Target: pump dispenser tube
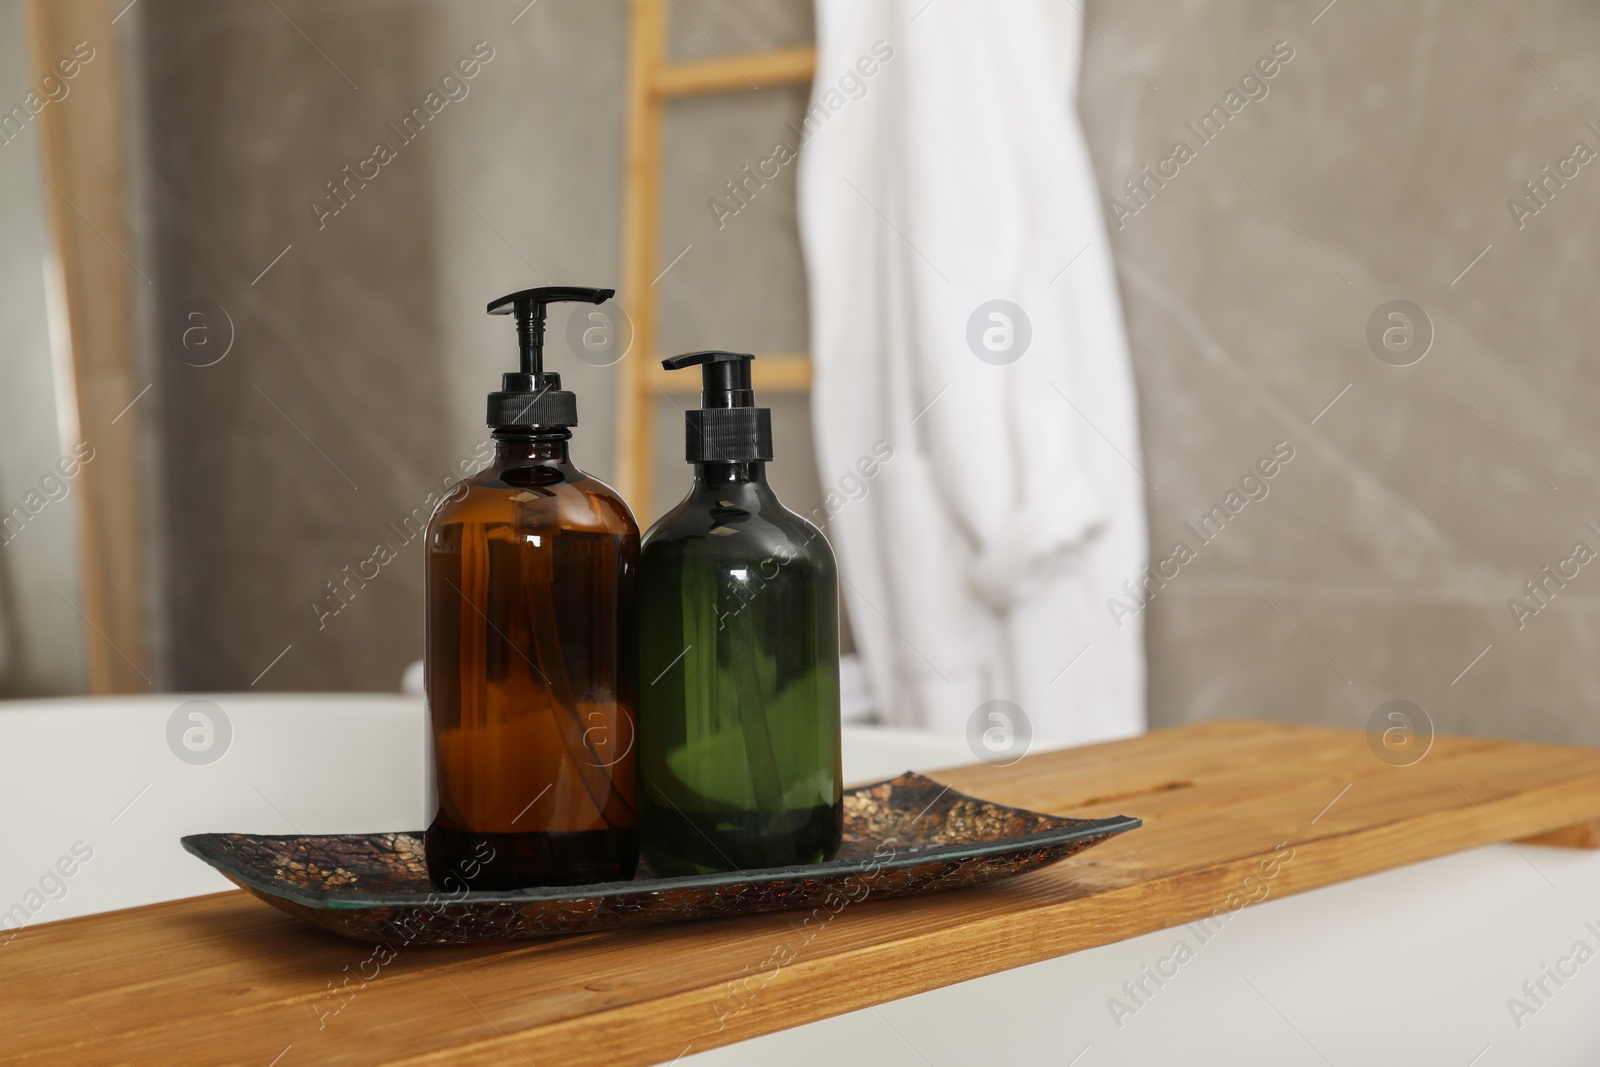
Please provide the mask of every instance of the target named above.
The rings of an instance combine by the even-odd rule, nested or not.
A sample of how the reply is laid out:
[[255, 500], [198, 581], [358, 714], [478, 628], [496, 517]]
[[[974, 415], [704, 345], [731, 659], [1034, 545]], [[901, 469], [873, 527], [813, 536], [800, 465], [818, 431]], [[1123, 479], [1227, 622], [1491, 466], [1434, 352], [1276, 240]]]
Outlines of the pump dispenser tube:
[[637, 526], [621, 496], [571, 463], [567, 445], [577, 418], [575, 397], [542, 364], [546, 304], [564, 300], [602, 303], [612, 290], [546, 286], [511, 294], [488, 305], [490, 313], [516, 313], [520, 369], [504, 375], [503, 388], [489, 395], [487, 420], [496, 447], [489, 467], [459, 483], [433, 514], [427, 533], [426, 685], [432, 729], [439, 810], [424, 839], [429, 874], [441, 887], [504, 890], [540, 885], [584, 884], [632, 877], [637, 857], [635, 674]]
[[838, 668], [838, 600], [834, 556], [818, 529], [782, 505], [766, 482], [766, 463], [773, 458], [770, 411], [754, 406], [750, 354], [708, 350], [663, 360], [668, 370], [702, 367], [702, 408], [686, 412], [686, 459], [696, 471], [689, 494], [647, 533], [640, 554], [640, 809], [642, 846], [652, 869], [663, 875], [682, 875], [825, 861], [840, 845], [842, 826]]

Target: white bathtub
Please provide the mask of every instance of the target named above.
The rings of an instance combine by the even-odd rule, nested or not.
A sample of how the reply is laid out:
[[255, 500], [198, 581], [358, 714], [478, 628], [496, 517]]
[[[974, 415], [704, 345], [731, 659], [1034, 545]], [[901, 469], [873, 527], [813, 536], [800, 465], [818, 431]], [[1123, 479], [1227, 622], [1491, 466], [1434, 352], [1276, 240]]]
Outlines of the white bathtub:
[[[1600, 1062], [1600, 959], [1560, 965], [1577, 973], [1535, 1007], [1521, 987], [1569, 955], [1577, 940], [1600, 951], [1600, 901], [1600, 854], [1500, 844], [1246, 908], [1204, 945], [1189, 927], [1163, 931], [998, 974], [712, 1051], [683, 1056], [675, 1067], [869, 1067], [959, 1067], [1000, 1064], [1100, 1067], [1104, 1065], [1326, 1067], [1591, 1067]], [[1123, 987], [1158, 965], [1174, 975], [1134, 1003]], [[1194, 953], [1177, 965], [1173, 949], [1181, 939]], [[1507, 1001], [1514, 996], [1535, 1010], [1513, 1014]], [[1135, 1011], [1111, 1010], [1112, 997]]]

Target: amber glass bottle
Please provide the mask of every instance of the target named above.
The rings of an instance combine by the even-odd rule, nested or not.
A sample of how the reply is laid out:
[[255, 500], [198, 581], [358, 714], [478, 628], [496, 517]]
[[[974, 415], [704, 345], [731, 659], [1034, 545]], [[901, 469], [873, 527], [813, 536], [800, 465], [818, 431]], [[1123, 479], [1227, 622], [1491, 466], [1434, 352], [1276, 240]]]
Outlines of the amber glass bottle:
[[518, 311], [524, 371], [506, 375], [506, 388], [489, 399], [495, 449], [492, 464], [460, 485], [432, 516], [427, 539], [426, 686], [431, 717], [439, 810], [424, 840], [430, 875], [442, 885], [451, 875], [476, 889], [501, 890], [537, 885], [572, 885], [631, 878], [638, 857], [635, 774], [635, 581], [639, 541], [638, 526], [620, 495], [573, 465], [568, 454], [569, 426], [576, 424], [576, 399], [540, 367], [544, 302], [557, 299], [605, 300], [610, 291], [545, 288], [512, 295], [489, 306]]

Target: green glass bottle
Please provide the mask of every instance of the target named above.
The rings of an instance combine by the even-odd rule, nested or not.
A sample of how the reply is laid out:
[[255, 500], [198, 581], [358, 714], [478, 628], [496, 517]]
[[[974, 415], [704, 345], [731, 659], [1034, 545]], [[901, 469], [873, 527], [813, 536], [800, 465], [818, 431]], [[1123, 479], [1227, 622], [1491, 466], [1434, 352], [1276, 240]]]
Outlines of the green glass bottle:
[[695, 465], [695, 482], [685, 499], [651, 528], [641, 546], [639, 569], [640, 666], [638, 707], [641, 847], [650, 866], [660, 875], [683, 875], [821, 862], [832, 858], [840, 846], [842, 827], [838, 661], [838, 576], [832, 551], [817, 528], [782, 505], [766, 482], [765, 463], [772, 458], [770, 411], [754, 407], [750, 355], [710, 350], [663, 360], [668, 369], [702, 366], [703, 408], [687, 412], [687, 461]]

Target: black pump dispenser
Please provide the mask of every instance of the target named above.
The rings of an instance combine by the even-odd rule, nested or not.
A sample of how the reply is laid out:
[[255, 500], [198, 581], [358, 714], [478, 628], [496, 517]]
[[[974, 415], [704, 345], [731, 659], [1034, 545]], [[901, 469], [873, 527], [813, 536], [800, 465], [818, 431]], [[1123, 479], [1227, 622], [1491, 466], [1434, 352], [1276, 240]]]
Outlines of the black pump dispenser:
[[741, 463], [772, 460], [773, 456], [770, 409], [756, 407], [752, 385], [752, 354], [709, 350], [663, 358], [662, 365], [670, 371], [700, 365], [702, 370], [702, 408], [686, 412], [686, 461], [690, 463]]
[[502, 390], [489, 394], [486, 423], [491, 429], [514, 429], [520, 427], [568, 428], [577, 425], [576, 398], [573, 392], [562, 390], [559, 374], [543, 370], [543, 344], [548, 303], [568, 301], [600, 304], [614, 296], [614, 290], [566, 286], [548, 286], [527, 289], [507, 295], [490, 302], [487, 307], [488, 314], [516, 314], [520, 357], [520, 371], [504, 373]]

